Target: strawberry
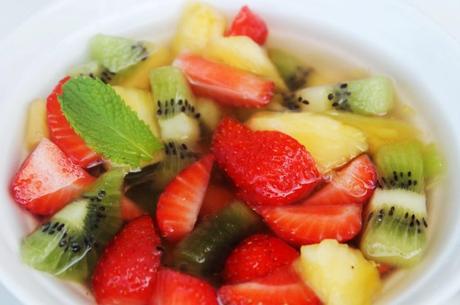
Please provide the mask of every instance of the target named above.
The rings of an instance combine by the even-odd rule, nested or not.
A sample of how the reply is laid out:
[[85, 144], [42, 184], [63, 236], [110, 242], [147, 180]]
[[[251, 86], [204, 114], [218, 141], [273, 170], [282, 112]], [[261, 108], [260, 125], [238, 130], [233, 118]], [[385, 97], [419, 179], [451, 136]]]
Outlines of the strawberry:
[[148, 216], [143, 216], [128, 223], [114, 238], [104, 251], [95, 269], [92, 279], [92, 285], [97, 304], [104, 305], [113, 305], [117, 304], [130, 305], [141, 305], [148, 304], [154, 287], [154, 280], [160, 264], [160, 260], [161, 252], [159, 248], [160, 244], [160, 239], [156, 233], [152, 219]]
[[221, 121], [214, 134], [212, 148], [217, 162], [234, 182], [239, 191], [238, 196], [252, 205], [286, 205], [301, 199], [309, 194], [322, 179], [311, 156], [301, 144], [288, 135], [275, 131], [253, 131], [233, 119], [226, 118]]
[[11, 192], [16, 202], [34, 214], [43, 215], [51, 215], [55, 213], [85, 190], [95, 180], [89, 174], [73, 162], [52, 142], [44, 138], [24, 162], [19, 170], [11, 182]]
[[152, 296], [149, 305], [218, 305], [216, 293], [213, 287], [205, 281], [183, 273], [164, 268], [159, 271], [157, 275]]
[[243, 6], [237, 15], [235, 16], [229, 29], [226, 33], [227, 36], [248, 36], [253, 40], [260, 45], [264, 45], [266, 41], [268, 34], [268, 29], [266, 23], [257, 15], [250, 10], [248, 6]]
[[260, 107], [269, 103], [274, 94], [275, 86], [273, 82], [265, 80], [247, 72], [219, 63], [211, 61], [197, 55], [187, 54], [183, 54], [175, 60], [174, 65], [181, 69], [186, 76], [195, 94], [201, 96], [211, 98], [220, 103], [226, 105], [238, 107]]
[[317, 305], [321, 304], [319, 299], [310, 288], [306, 286], [295, 272], [291, 266], [281, 268], [266, 276], [252, 281], [230, 285], [225, 285], [220, 288], [218, 292], [219, 299], [223, 305], [281, 305]]
[[361, 213], [363, 208], [359, 205], [353, 204], [343, 205], [316, 205], [302, 204], [293, 206], [281, 207], [261, 207], [256, 210], [273, 231], [280, 237], [296, 245], [301, 245], [317, 243], [325, 239], [335, 239], [341, 242], [347, 241], [355, 237], [360, 232], [362, 224], [362, 220]]
[[224, 277], [227, 282], [234, 283], [248, 281], [265, 276], [283, 266], [290, 265], [300, 255], [297, 251], [280, 239], [266, 234], [256, 234], [242, 241], [232, 252], [226, 260], [224, 271]]
[[162, 236], [172, 241], [178, 241], [192, 230], [197, 219], [209, 181], [214, 159], [213, 155], [208, 155], [189, 166], [179, 173], [166, 187], [164, 191], [160, 196], [157, 205], [156, 215], [159, 228]]
[[144, 215], [148, 214], [142, 209], [134, 202], [132, 200], [125, 196], [123, 196], [120, 203], [121, 209], [121, 216], [124, 221], [130, 221], [143, 215]]
[[350, 204], [348, 203], [364, 204], [372, 196], [377, 184], [377, 175], [375, 167], [367, 155], [361, 155], [350, 162], [343, 168], [333, 175], [331, 181], [306, 201], [305, 204], [314, 204], [318, 205], [331, 204]]
[[47, 121], [49, 129], [50, 139], [74, 162], [84, 168], [89, 167], [101, 161], [101, 157], [85, 144], [84, 140], [73, 130], [63, 113], [58, 98], [62, 94], [63, 86], [71, 77], [66, 77], [61, 80], [47, 99]]
[[200, 217], [205, 218], [217, 214], [221, 209], [225, 207], [232, 202], [234, 198], [234, 194], [226, 187], [218, 184], [210, 184], [206, 192], [200, 212]]

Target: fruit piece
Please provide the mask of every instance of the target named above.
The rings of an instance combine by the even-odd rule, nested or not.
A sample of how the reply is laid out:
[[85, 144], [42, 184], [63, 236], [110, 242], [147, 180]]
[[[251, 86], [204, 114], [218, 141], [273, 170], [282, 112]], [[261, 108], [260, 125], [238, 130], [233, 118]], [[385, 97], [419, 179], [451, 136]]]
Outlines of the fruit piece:
[[180, 68], [185, 74], [194, 91], [197, 95], [210, 98], [222, 104], [238, 107], [260, 107], [269, 103], [274, 93], [275, 86], [271, 81], [267, 81], [244, 71], [219, 63], [208, 60], [196, 55], [184, 54], [179, 57], [175, 60], [174, 65]]
[[378, 271], [380, 275], [381, 278], [386, 276], [393, 271], [394, 268], [392, 266], [385, 264], [377, 264]]
[[148, 43], [143, 42], [121, 37], [112, 36], [100, 34], [96, 34], [90, 41], [90, 53], [91, 59], [97, 62], [110, 71], [116, 73], [147, 59], [149, 55]]
[[177, 54], [187, 51], [200, 54], [207, 45], [209, 41], [217, 37], [222, 36], [225, 30], [225, 17], [211, 7], [207, 5], [199, 3], [194, 3], [187, 6], [182, 16], [176, 33], [173, 39], [172, 46], [174, 53]]
[[178, 305], [182, 304], [193, 305], [218, 305], [216, 293], [213, 287], [204, 281], [186, 274], [163, 268], [158, 273], [156, 277], [152, 296], [149, 305]]
[[422, 149], [420, 144], [416, 142], [407, 142], [403, 143], [388, 144], [381, 147], [377, 152], [375, 156], [376, 163], [380, 178], [380, 183], [384, 188], [393, 189], [398, 188], [416, 192], [423, 192], [424, 186], [424, 174]]
[[260, 228], [260, 219], [256, 214], [241, 202], [234, 202], [222, 210], [216, 215], [202, 222], [187, 236], [178, 244], [173, 253], [173, 265], [180, 270], [184, 272], [199, 276], [211, 276], [222, 269], [224, 263], [227, 256], [236, 244]]
[[76, 197], [95, 180], [82, 169], [71, 161], [57, 146], [47, 139], [44, 138], [24, 162], [19, 170], [11, 182], [11, 192], [14, 199], [18, 204], [35, 214], [42, 215], [52, 215]]
[[370, 305], [381, 287], [379, 274], [375, 265], [364, 258], [360, 251], [352, 248], [344, 244], [340, 244], [334, 240], [326, 240], [317, 245], [302, 246], [301, 251], [301, 257], [295, 267], [304, 280], [322, 300], [324, 304], [333, 305]]
[[427, 238], [427, 223], [426, 200], [424, 195], [400, 189], [396, 190], [385, 190], [377, 189], [372, 199], [368, 210], [367, 221], [361, 242], [361, 249], [366, 257], [380, 263], [384, 263], [395, 266], [406, 267], [416, 264], [420, 259], [426, 246]]
[[241, 70], [249, 72], [273, 81], [279, 89], [283, 90], [287, 89], [286, 85], [280, 76], [276, 68], [269, 58], [266, 51], [263, 48], [246, 36], [235, 36], [231, 37], [227, 37], [217, 38], [211, 41], [206, 48], [206, 56], [211, 59]]
[[283, 239], [297, 245], [317, 243], [325, 239], [334, 239], [343, 242], [353, 239], [361, 230], [362, 222], [361, 215], [362, 207], [355, 204], [329, 205], [318, 205], [303, 204], [283, 207], [258, 207], [257, 211], [272, 230], [277, 235]]
[[293, 91], [302, 88], [306, 85], [308, 77], [311, 71], [311, 68], [306, 67], [304, 63], [296, 57], [283, 50], [279, 49], [269, 49], [268, 54], [270, 59], [273, 63], [281, 76], [290, 90]]
[[24, 239], [21, 248], [22, 260], [28, 265], [38, 270], [50, 273], [61, 278], [81, 282], [87, 280], [92, 272], [99, 254], [103, 248], [117, 232], [121, 226], [120, 211], [120, 205], [121, 189], [125, 172], [121, 169], [116, 169], [108, 172], [99, 178], [93, 186], [78, 199], [69, 204], [31, 234]]
[[130, 221], [147, 214], [143, 209], [142, 209], [134, 202], [129, 198], [125, 196], [123, 196], [120, 203], [121, 211], [121, 217], [123, 221]]
[[233, 283], [249, 281], [265, 276], [284, 266], [290, 265], [294, 260], [298, 258], [299, 253], [293, 248], [280, 239], [266, 234], [256, 234], [242, 241], [232, 252], [227, 259], [225, 264], [224, 275], [226, 282]]
[[198, 98], [196, 101], [196, 108], [198, 113], [200, 113], [200, 120], [209, 131], [213, 131], [217, 126], [223, 115], [222, 110], [218, 104], [211, 99], [203, 98]]
[[210, 184], [207, 189], [200, 211], [200, 217], [205, 218], [216, 214], [225, 207], [229, 205], [234, 199], [233, 193], [226, 187], [220, 185], [214, 184]]
[[295, 111], [302, 110], [300, 111], [319, 112], [323, 112], [332, 109], [332, 101], [330, 100], [331, 94], [328, 86], [316, 86], [314, 87], [309, 87], [297, 90], [293, 93], [289, 94], [284, 94], [283, 99], [283, 104], [287, 109]]
[[34, 149], [37, 145], [43, 138], [47, 138], [49, 134], [46, 118], [46, 103], [43, 99], [39, 99], [32, 101], [29, 105], [27, 115], [25, 136], [25, 140], [24, 140], [26, 148], [30, 151]]
[[98, 78], [103, 82], [107, 84], [115, 77], [116, 73], [112, 72], [104, 67], [96, 61], [91, 61], [84, 64], [75, 67], [69, 72], [70, 76], [74, 77], [83, 76], [87, 76], [95, 79]]
[[377, 185], [377, 175], [375, 167], [367, 155], [363, 155], [358, 157], [337, 172], [333, 174], [329, 183], [312, 196], [306, 200], [305, 204], [314, 205], [321, 205], [348, 204], [352, 203], [359, 204], [365, 204], [372, 195]]
[[158, 67], [167, 65], [171, 64], [173, 58], [170, 49], [166, 47], [162, 46], [149, 45], [148, 49], [149, 53], [147, 60], [142, 61], [135, 65], [116, 74], [110, 82], [111, 84], [130, 88], [135, 88], [145, 90], [150, 90], [150, 82], [149, 75], [151, 70]]
[[208, 155], [189, 166], [179, 173], [167, 186], [165, 190], [159, 198], [156, 211], [157, 223], [162, 236], [171, 241], [180, 241], [184, 236], [192, 231], [198, 216], [209, 181], [214, 159], [213, 155]]
[[225, 285], [220, 288], [218, 292], [219, 298], [224, 305], [250, 305], [254, 304], [263, 305], [278, 305], [282, 304], [291, 305], [321, 305], [320, 301], [313, 291], [303, 283], [291, 266], [279, 269], [264, 277], [247, 282], [230, 285]]
[[302, 144], [311, 154], [317, 163], [318, 169], [322, 172], [326, 172], [347, 163], [347, 162], [368, 149], [365, 136], [360, 130], [341, 123], [328, 117], [317, 114], [307, 113], [285, 113], [261, 112], [251, 117], [247, 123], [250, 128], [254, 130], [276, 130], [291, 136]]
[[304, 147], [291, 137], [276, 131], [264, 131], [254, 132], [233, 119], [225, 118], [219, 125], [214, 135], [212, 149], [218, 164], [231, 178], [239, 190], [239, 196], [253, 205], [284, 205], [289, 204], [306, 196], [317, 186], [321, 179], [313, 160]]
[[233, 19], [232, 23], [226, 33], [227, 36], [245, 36], [251, 38], [255, 42], [260, 45], [264, 45], [266, 41], [268, 34], [268, 29], [266, 24], [264, 20], [259, 16], [250, 10], [248, 6], [244, 5]]
[[65, 83], [69, 81], [70, 77], [66, 77], [59, 82], [47, 99], [47, 121], [51, 140], [75, 163], [83, 167], [89, 167], [100, 162], [101, 158], [95, 151], [91, 149], [79, 135], [73, 129], [62, 111], [58, 97], [62, 96], [62, 88]]
[[118, 233], [105, 250], [99, 261], [92, 277], [92, 286], [97, 304], [101, 305], [130, 304], [147, 304], [154, 290], [155, 280], [155, 276], [160, 265], [161, 250], [159, 250], [160, 240], [156, 233], [152, 219], [148, 216], [144, 216], [129, 223]]
[[406, 122], [390, 118], [386, 118], [368, 117], [345, 112], [329, 112], [328, 115], [334, 119], [353, 127], [358, 128], [361, 132], [365, 134], [369, 148], [370, 153], [373, 154], [383, 145], [393, 143], [417, 139], [420, 133], [414, 126]]
[[423, 163], [424, 175], [426, 179], [433, 179], [443, 174], [446, 169], [446, 163], [444, 158], [437, 148], [435, 144], [433, 143], [424, 147], [423, 152]]

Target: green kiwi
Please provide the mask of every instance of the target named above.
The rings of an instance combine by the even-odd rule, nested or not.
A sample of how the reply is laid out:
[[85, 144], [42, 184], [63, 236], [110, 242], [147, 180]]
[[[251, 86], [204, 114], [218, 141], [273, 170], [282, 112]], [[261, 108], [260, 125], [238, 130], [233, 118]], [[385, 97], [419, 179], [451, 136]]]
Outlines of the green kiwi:
[[78, 199], [69, 204], [24, 239], [21, 246], [21, 252], [22, 260], [28, 265], [38, 270], [47, 272], [61, 278], [80, 282], [88, 279], [95, 265], [97, 258], [101, 251], [121, 227], [120, 203], [122, 183], [126, 172], [122, 169], [113, 169], [100, 177], [91, 188]]
[[413, 141], [383, 145], [376, 153], [375, 158], [381, 186], [386, 189], [404, 189], [416, 192], [423, 192], [424, 188], [424, 162], [420, 143]]
[[401, 189], [391, 190], [377, 189], [373, 196], [368, 209], [367, 220], [360, 245], [363, 254], [368, 258], [377, 262], [402, 267], [407, 267], [416, 264], [421, 258], [426, 245], [428, 224], [427, 221], [426, 200], [425, 195]]
[[444, 158], [434, 143], [426, 145], [423, 149], [423, 154], [424, 174], [426, 179], [434, 179], [439, 176], [442, 175], [445, 170], [446, 166]]
[[310, 73], [312, 69], [304, 65], [298, 58], [287, 52], [279, 49], [269, 49], [268, 53], [271, 60], [286, 83], [289, 89], [293, 91], [302, 88], [307, 84], [307, 80]]
[[105, 83], [109, 83], [114, 77], [117, 73], [112, 72], [104, 67], [98, 63], [94, 61], [90, 61], [90, 62], [84, 64], [76, 67], [70, 71], [70, 75], [75, 77], [80, 76], [88, 76], [92, 78], [98, 78]]

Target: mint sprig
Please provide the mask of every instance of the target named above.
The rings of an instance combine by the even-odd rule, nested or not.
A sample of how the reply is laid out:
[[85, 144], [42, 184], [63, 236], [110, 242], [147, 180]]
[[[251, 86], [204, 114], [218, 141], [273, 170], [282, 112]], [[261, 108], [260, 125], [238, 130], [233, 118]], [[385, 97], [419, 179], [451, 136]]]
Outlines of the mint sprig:
[[102, 81], [83, 76], [70, 79], [63, 87], [63, 92], [59, 99], [63, 112], [73, 129], [81, 136], [88, 146], [114, 163], [137, 167], [149, 162], [162, 147], [161, 143], [152, 133], [149, 128], [124, 102], [109, 85], [105, 85]]

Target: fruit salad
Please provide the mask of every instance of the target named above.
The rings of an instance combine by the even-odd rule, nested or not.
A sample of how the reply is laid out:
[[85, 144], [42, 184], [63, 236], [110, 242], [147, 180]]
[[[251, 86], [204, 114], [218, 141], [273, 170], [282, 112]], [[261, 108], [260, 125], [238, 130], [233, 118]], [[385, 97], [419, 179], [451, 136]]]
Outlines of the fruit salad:
[[10, 193], [19, 207], [36, 217], [38, 227], [23, 238], [20, 254], [24, 263], [41, 272], [87, 286], [98, 305], [145, 305], [370, 305], [377, 299], [384, 279], [399, 269], [412, 267], [420, 261], [428, 244], [430, 225], [428, 194], [442, 175], [445, 163], [435, 144], [427, 142], [418, 128], [399, 114], [404, 104], [398, 100], [392, 79], [383, 75], [370, 75], [333, 82], [318, 81], [316, 64], [270, 43], [268, 26], [261, 15], [244, 5], [228, 24], [225, 15], [206, 4], [192, 3], [186, 7], [175, 34], [168, 45], [98, 33], [89, 42], [89, 57], [86, 63], [71, 67], [45, 98], [33, 101], [28, 110], [24, 142], [28, 155], [11, 180]]

